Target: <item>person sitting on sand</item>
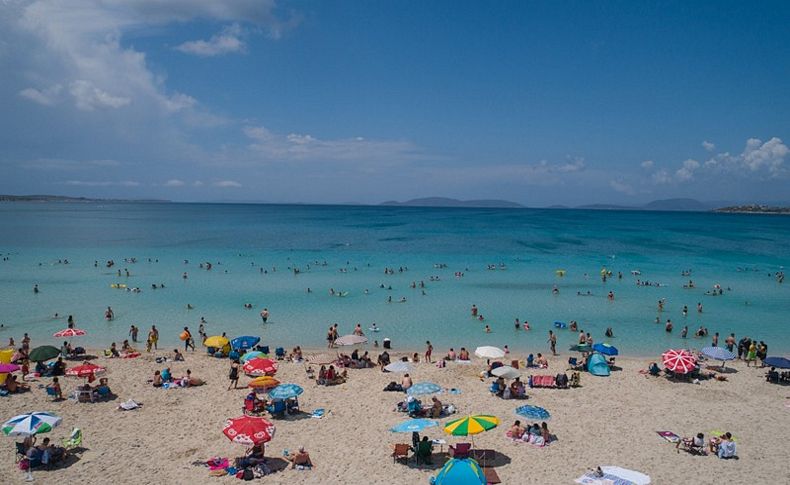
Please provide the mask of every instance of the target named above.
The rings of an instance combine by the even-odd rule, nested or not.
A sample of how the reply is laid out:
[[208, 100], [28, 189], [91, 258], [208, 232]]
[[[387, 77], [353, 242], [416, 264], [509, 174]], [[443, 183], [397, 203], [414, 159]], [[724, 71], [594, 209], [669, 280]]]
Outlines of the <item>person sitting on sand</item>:
[[687, 438], [685, 437], [677, 441], [676, 447], [679, 453], [679, 448], [682, 444], [688, 449], [697, 449], [704, 453], [705, 442], [703, 433], [698, 433], [695, 437], [691, 438]]
[[709, 444], [710, 453], [717, 454], [719, 447], [724, 443], [732, 440], [732, 436], [730, 432], [727, 432], [720, 436], [711, 438]]
[[443, 411], [443, 404], [436, 396], [432, 396], [432, 406], [430, 411], [431, 417], [435, 418], [439, 418]]
[[58, 377], [54, 377], [51, 384], [47, 388], [51, 390], [50, 392], [54, 395], [57, 400], [61, 400], [65, 398], [63, 398], [62, 389], [59, 383]]
[[111, 359], [112, 358], [119, 358], [120, 354], [117, 349], [115, 341], [114, 343], [113, 341], [109, 350]]
[[518, 376], [510, 385], [511, 396], [515, 398], [523, 398], [526, 396], [526, 392], [524, 384]]
[[250, 449], [245, 457], [245, 460], [248, 466], [256, 466], [259, 464], [264, 463], [265, 459], [264, 455], [265, 451], [264, 443], [260, 443], [255, 445]]
[[21, 392], [27, 391], [31, 388], [27, 385], [18, 382], [16, 375], [9, 373], [5, 383], [6, 389], [10, 394], [20, 393]]
[[450, 348], [450, 349], [446, 357], [445, 356], [445, 360], [454, 361], [456, 358], [456, 353], [453, 348]]
[[377, 361], [378, 364], [382, 370], [383, 370], [386, 365], [389, 365], [390, 361], [390, 357], [389, 353], [385, 350], [378, 356]]
[[152, 383], [153, 383], [153, 387], [162, 387], [163, 385], [163, 381], [160, 370], [156, 370], [154, 376]]
[[521, 425], [520, 420], [516, 420], [506, 434], [509, 437], [514, 440], [520, 440], [524, 437], [525, 429]]
[[465, 361], [466, 361], [470, 360], [469, 353], [466, 349], [462, 347], [460, 351], [458, 356], [458, 360]]
[[305, 467], [310, 468], [314, 467], [309, 455], [306, 451], [304, 446], [300, 446], [297, 452], [287, 458], [291, 463], [291, 469], [300, 467], [305, 468]]
[[416, 351], [412, 356], [411, 362], [415, 363], [419, 363], [420, 362], [420, 358], [418, 353]]
[[402, 387], [405, 393], [413, 384], [412, 380], [409, 374], [407, 372], [402, 379], [401, 384]]
[[174, 355], [173, 360], [176, 361], [185, 361], [184, 356], [178, 349], [174, 349]]
[[326, 366], [322, 364], [319, 370], [317, 381], [317, 384], [321, 385], [325, 385], [326, 383], [326, 375], [327, 373]]
[[495, 383], [496, 389], [496, 396], [501, 397], [503, 397], [505, 390], [507, 387], [505, 383], [505, 381], [503, 377], [498, 377]]
[[535, 362], [535, 365], [540, 368], [548, 368], [548, 362], [546, 358], [540, 353], [537, 353], [537, 358]]

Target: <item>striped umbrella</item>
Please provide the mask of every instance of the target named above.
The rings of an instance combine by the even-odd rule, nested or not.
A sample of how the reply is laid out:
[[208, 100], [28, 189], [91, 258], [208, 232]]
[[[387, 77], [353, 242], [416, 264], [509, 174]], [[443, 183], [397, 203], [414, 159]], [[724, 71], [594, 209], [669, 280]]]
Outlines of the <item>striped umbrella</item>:
[[254, 379], [248, 384], [248, 387], [253, 388], [257, 390], [259, 389], [263, 390], [276, 387], [280, 384], [280, 381], [270, 376], [262, 376]]
[[390, 429], [390, 431], [398, 433], [418, 432], [430, 427], [438, 426], [438, 421], [427, 419], [411, 419], [398, 424]]
[[489, 415], [471, 415], [454, 420], [447, 423], [444, 428], [445, 433], [456, 436], [465, 436], [477, 434], [494, 428], [500, 423], [497, 417]]
[[368, 341], [367, 337], [359, 335], [355, 335], [351, 334], [353, 335], [348, 335], [340, 337], [335, 340], [334, 344], [340, 346], [348, 346], [367, 343]]
[[244, 374], [255, 376], [268, 375], [273, 375], [276, 373], [278, 366], [277, 362], [270, 359], [261, 358], [257, 357], [247, 361], [242, 367]]
[[721, 347], [714, 347], [705, 347], [701, 349], [701, 353], [710, 358], [716, 360], [722, 361], [722, 368], [724, 368], [724, 362], [730, 360], [734, 360], [737, 356], [733, 353]]
[[49, 432], [60, 424], [61, 418], [53, 414], [45, 412], [33, 412], [16, 416], [5, 422], [2, 426], [2, 432], [8, 436], [29, 436], [41, 433]]
[[270, 398], [275, 399], [287, 399], [294, 398], [302, 394], [305, 390], [300, 386], [295, 384], [289, 383], [287, 384], [282, 384], [269, 391]]
[[662, 360], [664, 367], [677, 374], [687, 374], [694, 370], [696, 366], [696, 359], [688, 350], [677, 350], [671, 349], [662, 354]]
[[430, 382], [417, 382], [407, 389], [407, 394], [412, 396], [416, 396], [432, 394], [441, 392], [442, 388], [438, 385]]
[[516, 408], [515, 412], [516, 414], [530, 419], [539, 420], [549, 420], [551, 416], [548, 411], [541, 407], [529, 405], [524, 405]]
[[240, 358], [240, 362], [245, 363], [250, 360], [256, 358], [268, 358], [268, 355], [260, 351], [249, 351], [251, 352], [247, 352]]
[[222, 432], [232, 441], [236, 443], [251, 446], [271, 441], [274, 435], [275, 430], [275, 426], [264, 418], [244, 415], [236, 418], [228, 419]]
[[84, 377], [88, 377], [99, 373], [103, 373], [106, 369], [100, 366], [90, 363], [85, 364], [67, 369], [65, 373], [67, 376]]
[[79, 336], [83, 336], [87, 334], [85, 330], [74, 328], [67, 328], [57, 332], [53, 334], [53, 337], [60, 338], [69, 338]]

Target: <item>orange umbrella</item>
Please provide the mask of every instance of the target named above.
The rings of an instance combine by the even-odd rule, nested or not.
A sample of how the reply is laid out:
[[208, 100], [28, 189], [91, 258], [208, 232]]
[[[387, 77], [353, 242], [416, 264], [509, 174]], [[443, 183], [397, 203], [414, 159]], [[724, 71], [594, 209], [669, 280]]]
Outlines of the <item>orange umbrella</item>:
[[248, 385], [248, 387], [256, 389], [264, 389], [273, 388], [279, 385], [281, 383], [276, 378], [269, 376], [263, 376], [253, 379]]

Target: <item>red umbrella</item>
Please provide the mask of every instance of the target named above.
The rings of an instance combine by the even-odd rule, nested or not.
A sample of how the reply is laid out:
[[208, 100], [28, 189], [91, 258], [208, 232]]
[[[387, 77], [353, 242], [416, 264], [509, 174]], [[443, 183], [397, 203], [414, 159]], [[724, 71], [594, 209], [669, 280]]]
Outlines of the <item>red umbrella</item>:
[[85, 364], [67, 369], [65, 373], [68, 376], [85, 377], [89, 377], [98, 373], [101, 373], [105, 371], [105, 368], [90, 363]]
[[274, 375], [276, 372], [278, 367], [277, 362], [264, 358], [254, 358], [245, 363], [242, 368], [245, 374], [254, 376], [269, 375]]
[[671, 349], [662, 354], [663, 366], [673, 372], [679, 374], [686, 374], [692, 371], [696, 368], [696, 359], [688, 350], [673, 350]]
[[67, 328], [57, 332], [52, 336], [58, 338], [63, 338], [67, 337], [69, 338], [77, 336], [83, 336], [87, 334], [85, 330], [74, 328]]
[[230, 419], [229, 418], [222, 432], [232, 441], [241, 444], [251, 446], [271, 441], [274, 435], [275, 427], [272, 423], [261, 417], [245, 416]]

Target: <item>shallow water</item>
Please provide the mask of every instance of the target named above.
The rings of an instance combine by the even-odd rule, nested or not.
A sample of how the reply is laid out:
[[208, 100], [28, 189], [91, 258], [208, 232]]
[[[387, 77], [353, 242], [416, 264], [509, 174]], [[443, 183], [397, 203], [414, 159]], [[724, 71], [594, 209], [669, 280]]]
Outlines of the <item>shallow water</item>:
[[[52, 319], [53, 314], [70, 315], [90, 335], [73, 343], [91, 346], [125, 339], [131, 323], [141, 327], [141, 337], [156, 323], [164, 344], [176, 345], [181, 328], [187, 324], [196, 333], [200, 316], [206, 317], [208, 333], [256, 334], [272, 345], [323, 346], [326, 327], [338, 321], [342, 333], [350, 333], [358, 321], [366, 330], [374, 321], [382, 330], [370, 339], [391, 338], [396, 347], [422, 348], [429, 339], [440, 353], [450, 346], [507, 345], [512, 349], [543, 351], [554, 320], [575, 320], [598, 341], [609, 340], [627, 355], [654, 355], [670, 346], [708, 346], [710, 338], [681, 340], [680, 329], [687, 324], [691, 333], [701, 325], [724, 336], [732, 332], [767, 341], [770, 354], [790, 352], [787, 318], [790, 307], [790, 281], [780, 285], [772, 275], [790, 262], [790, 217], [727, 214], [558, 210], [466, 209], [218, 204], [142, 204], [0, 203], [0, 251], [10, 259], [0, 262], [0, 342], [28, 331], [36, 343], [57, 343], [51, 334], [65, 326], [65, 319]], [[575, 342], [576, 334], [561, 329], [560, 350]], [[683, 269], [691, 269], [696, 289], [684, 289]], [[653, 324], [660, 298], [667, 298], [660, 325]], [[716, 283], [731, 289], [722, 296], [705, 295]], [[514, 318], [530, 321], [530, 332], [514, 330]], [[258, 312], [265, 306], [272, 312], [269, 324], [262, 326]], [[143, 289], [139, 294], [109, 287], [113, 282]], [[637, 278], [663, 283], [661, 287], [636, 287]], [[471, 319], [469, 309], [475, 303], [486, 322]], [[602, 266], [615, 272], [605, 284], [599, 275]], [[117, 317], [110, 323], [102, 317], [109, 304]], [[329, 288], [349, 292], [346, 298], [330, 297]], [[426, 283], [425, 296], [408, 284], [422, 281]], [[666, 334], [663, 323], [668, 317], [674, 322], [674, 333]], [[216, 263], [210, 271], [197, 267], [200, 261]], [[614, 339], [603, 339], [605, 328], [614, 327]], [[386, 303], [389, 296], [408, 299], [405, 303]], [[487, 265], [502, 263], [506, 269], [487, 270]], [[103, 263], [110, 258], [118, 264], [109, 270]], [[384, 275], [384, 267], [395, 267], [395, 275]], [[116, 276], [118, 270], [128, 268], [131, 276]], [[568, 271], [563, 278], [554, 274], [557, 268]], [[684, 304], [690, 309], [687, 318], [680, 313]], [[165, 283], [165, 289], [150, 289], [153, 284]], [[696, 313], [697, 302], [703, 303], [704, 313]], [[138, 263], [124, 263], [123, 258], [137, 258]], [[608, 291], [616, 293], [614, 302], [606, 298]], [[552, 295], [553, 284], [558, 286], [560, 295]]]

